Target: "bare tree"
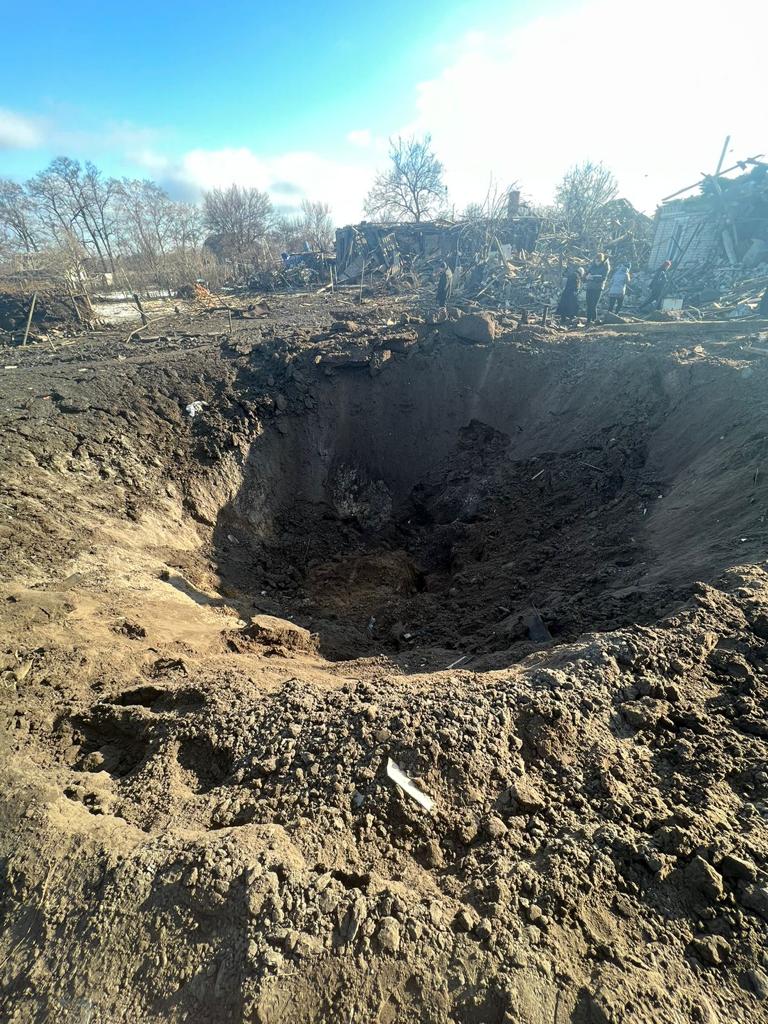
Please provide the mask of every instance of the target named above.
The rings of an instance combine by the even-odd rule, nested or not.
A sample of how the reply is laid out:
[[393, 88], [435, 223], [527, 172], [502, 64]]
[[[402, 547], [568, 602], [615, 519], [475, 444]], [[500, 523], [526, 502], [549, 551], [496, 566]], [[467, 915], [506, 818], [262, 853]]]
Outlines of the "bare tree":
[[86, 161], [82, 178], [81, 194], [83, 205], [83, 216], [89, 225], [88, 229], [94, 239], [99, 239], [112, 271], [116, 270], [114, 246], [118, 218], [117, 209], [117, 198], [119, 194], [119, 182], [113, 178], [105, 178], [92, 162]]
[[605, 206], [617, 196], [618, 184], [614, 174], [602, 164], [589, 161], [568, 169], [555, 192], [555, 209], [565, 230], [573, 235], [577, 243], [592, 244], [602, 235], [605, 219]]
[[281, 217], [274, 220], [272, 233], [275, 244], [280, 251], [296, 253], [307, 248], [314, 252], [329, 252], [334, 246], [334, 228], [329, 205], [322, 202], [304, 199], [301, 204], [301, 213], [292, 217]]
[[121, 227], [120, 235], [122, 247], [128, 245], [136, 252], [146, 254], [151, 260], [164, 253], [166, 240], [165, 211], [170, 202], [164, 190], [153, 181], [122, 179], [119, 194], [120, 221]]
[[485, 211], [484, 204], [475, 201], [467, 204], [460, 216], [460, 220], [466, 222], [472, 222], [479, 221], [485, 217]]
[[304, 239], [299, 216], [276, 215], [273, 219], [270, 231], [270, 240], [275, 251], [290, 253], [300, 251], [303, 246]]
[[301, 228], [307, 242], [313, 251], [327, 252], [333, 247], [334, 237], [334, 228], [329, 204], [323, 202], [304, 199], [301, 205], [302, 212], [300, 218]]
[[420, 221], [435, 214], [445, 202], [447, 190], [443, 182], [443, 166], [431, 149], [431, 136], [427, 133], [421, 140], [417, 138], [390, 140], [390, 167], [377, 175], [364, 205], [367, 214], [374, 217]]
[[25, 184], [0, 179], [0, 261], [10, 268], [44, 272], [66, 289], [86, 287], [94, 269], [88, 257], [96, 258], [102, 271], [108, 271], [132, 288], [174, 287], [202, 275], [216, 277], [211, 252], [202, 250], [203, 227], [202, 214], [199, 205], [173, 201], [159, 184], [149, 181], [118, 180], [103, 176], [95, 165], [60, 157]]
[[169, 232], [173, 245], [177, 251], [186, 252], [198, 249], [202, 244], [204, 236], [204, 225], [202, 212], [198, 206], [187, 202], [174, 201], [168, 211], [169, 227]]
[[25, 187], [8, 179], [1, 179], [0, 184], [0, 226], [6, 238], [9, 251], [16, 251], [29, 254], [39, 251], [42, 244], [41, 229], [35, 215], [35, 206]]
[[519, 199], [519, 185], [515, 182], [503, 188], [491, 177], [486, 194], [482, 202], [477, 201], [469, 203], [462, 212], [460, 220], [465, 221], [475, 221], [482, 220], [497, 221], [509, 216], [510, 204], [510, 198], [515, 196]]
[[34, 177], [28, 185], [30, 195], [35, 199], [39, 215], [52, 235], [61, 241], [74, 237], [81, 243], [87, 253], [97, 256], [105, 272], [116, 270], [113, 247], [116, 224], [114, 213], [114, 200], [118, 184], [114, 179], [103, 179], [96, 166], [88, 162], [83, 169], [78, 161], [65, 157], [58, 157], [47, 168]]
[[254, 188], [244, 188], [233, 184], [227, 189], [215, 189], [203, 195], [203, 216], [205, 225], [215, 237], [208, 240], [209, 247], [218, 254], [238, 260], [258, 260], [259, 251], [263, 244], [273, 220], [273, 209], [268, 195]]

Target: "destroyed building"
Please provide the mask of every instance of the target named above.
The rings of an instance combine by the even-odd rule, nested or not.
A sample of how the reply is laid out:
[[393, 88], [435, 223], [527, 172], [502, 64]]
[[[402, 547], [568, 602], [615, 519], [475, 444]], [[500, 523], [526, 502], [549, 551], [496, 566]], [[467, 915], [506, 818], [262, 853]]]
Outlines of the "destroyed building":
[[734, 178], [727, 178], [719, 175], [707, 176], [699, 184], [699, 194], [682, 198], [672, 198], [661, 206], [657, 212], [654, 237], [648, 264], [653, 269], [666, 259], [671, 260], [677, 269], [684, 270], [715, 265], [753, 267], [768, 261], [768, 164], [752, 159], [741, 165], [752, 164], [751, 169]]
[[338, 278], [340, 282], [359, 280], [361, 272], [379, 271], [393, 276], [417, 262], [427, 263], [444, 259], [453, 265], [470, 263], [477, 255], [485, 256], [491, 246], [502, 246], [509, 252], [531, 251], [535, 249], [540, 229], [540, 218], [532, 215], [500, 217], [453, 222], [362, 223], [337, 229], [335, 247]]

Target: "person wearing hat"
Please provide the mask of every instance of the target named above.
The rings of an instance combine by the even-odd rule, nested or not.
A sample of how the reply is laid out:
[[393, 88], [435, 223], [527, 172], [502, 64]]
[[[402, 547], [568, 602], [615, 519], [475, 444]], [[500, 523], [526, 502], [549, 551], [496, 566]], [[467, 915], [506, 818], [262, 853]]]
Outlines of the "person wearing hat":
[[596, 322], [597, 316], [597, 307], [607, 279], [610, 272], [610, 262], [604, 253], [597, 253], [594, 262], [587, 268], [585, 287], [587, 324]]
[[657, 310], [660, 310], [669, 282], [669, 272], [673, 263], [669, 260], [665, 260], [657, 270], [651, 280], [649, 287], [649, 297], [640, 309], [644, 310], [652, 306]]

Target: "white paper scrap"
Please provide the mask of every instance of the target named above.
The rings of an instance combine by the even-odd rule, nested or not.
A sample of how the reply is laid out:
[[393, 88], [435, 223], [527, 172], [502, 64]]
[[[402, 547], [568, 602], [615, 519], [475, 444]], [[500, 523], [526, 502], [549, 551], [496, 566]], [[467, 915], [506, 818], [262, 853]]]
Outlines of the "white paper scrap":
[[387, 775], [413, 799], [427, 810], [430, 811], [434, 806], [434, 800], [418, 788], [403, 771], [399, 768], [395, 762], [388, 758], [387, 763]]

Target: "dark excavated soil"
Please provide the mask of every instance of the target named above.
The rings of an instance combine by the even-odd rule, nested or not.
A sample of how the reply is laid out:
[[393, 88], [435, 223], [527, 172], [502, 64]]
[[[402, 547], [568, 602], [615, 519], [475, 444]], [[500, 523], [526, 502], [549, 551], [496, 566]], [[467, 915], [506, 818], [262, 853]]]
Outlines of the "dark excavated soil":
[[[252, 544], [247, 555], [231, 546], [229, 527], [222, 528], [222, 566], [228, 580], [247, 592], [250, 585], [257, 607], [263, 582], [269, 580], [269, 593], [319, 636], [321, 653], [335, 659], [411, 649], [437, 666], [447, 650], [480, 668], [500, 667], [527, 655], [542, 638], [573, 639], [586, 630], [605, 630], [629, 622], [649, 622], [690, 592], [684, 584], [667, 583], [653, 588], [638, 586], [652, 557], [643, 541], [643, 520], [659, 496], [660, 484], [644, 473], [645, 445], [629, 435], [625, 443], [600, 431], [583, 449], [515, 459], [509, 454], [513, 439], [476, 419], [459, 430], [455, 451], [436, 465], [394, 511], [391, 494], [380, 481], [354, 479], [358, 511], [341, 518], [326, 505], [297, 504], [277, 515], [278, 546]], [[631, 430], [617, 428], [610, 434], [631, 434]], [[367, 523], [375, 515], [382, 523]]]
[[[3, 480], [0, 681], [0, 1018], [10, 1021], [145, 1022], [524, 1022], [528, 1024], [742, 1024], [768, 1020], [768, 770], [768, 617], [765, 356], [744, 328], [665, 324], [578, 336], [508, 325], [493, 344], [470, 345], [380, 303], [354, 310], [357, 329], [330, 330], [333, 302], [281, 299], [258, 326], [202, 316], [151, 344], [95, 335], [60, 349], [13, 351], [0, 378]], [[428, 812], [395, 785], [385, 770], [391, 758], [435, 801]], [[193, 400], [207, 403], [193, 419], [184, 409]]]

